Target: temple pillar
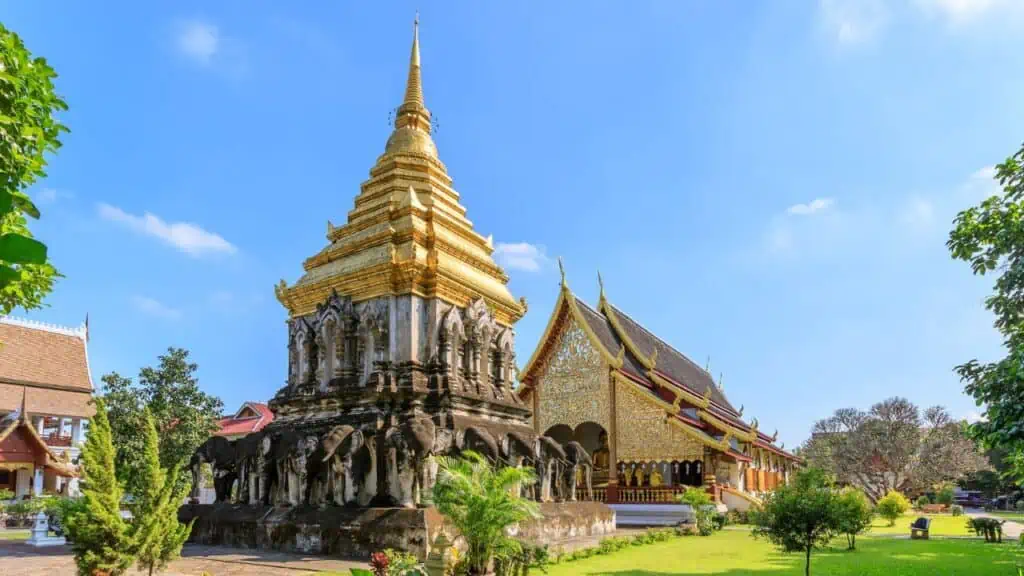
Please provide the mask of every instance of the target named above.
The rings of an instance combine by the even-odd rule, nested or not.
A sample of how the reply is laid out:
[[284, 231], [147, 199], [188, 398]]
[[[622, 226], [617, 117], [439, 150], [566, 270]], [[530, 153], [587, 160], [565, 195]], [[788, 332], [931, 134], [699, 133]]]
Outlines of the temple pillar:
[[39, 435], [42, 435], [45, 421], [45, 418], [42, 416], [37, 416], [35, 419], [35, 427]]
[[36, 466], [34, 470], [32, 485], [32, 496], [41, 496], [43, 493], [43, 480], [44, 472], [42, 467]]
[[609, 477], [607, 489], [607, 503], [614, 503], [618, 501], [618, 465], [617, 442], [618, 431], [617, 416], [618, 413], [616, 403], [617, 394], [616, 390], [617, 384], [616, 378], [612, 377], [609, 371], [608, 383], [609, 387], [609, 415], [608, 419], [610, 431], [608, 429], [609, 447]]

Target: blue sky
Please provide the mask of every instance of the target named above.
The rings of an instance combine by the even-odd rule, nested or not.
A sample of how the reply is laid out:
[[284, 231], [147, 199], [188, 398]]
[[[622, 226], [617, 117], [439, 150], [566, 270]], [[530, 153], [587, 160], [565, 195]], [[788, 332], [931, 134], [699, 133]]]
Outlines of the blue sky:
[[425, 99], [441, 126], [435, 139], [478, 232], [493, 234], [516, 296], [527, 296], [531, 312], [517, 325], [519, 363], [531, 354], [557, 295], [557, 256], [563, 256], [571, 288], [595, 303], [599, 268], [610, 300], [697, 361], [723, 373], [726, 393], [792, 447], [805, 438], [813, 421], [845, 406], [865, 407], [891, 395], [904, 395], [920, 405], [943, 404], [961, 418], [978, 412], [951, 370], [962, 360], [997, 357], [1000, 343], [980, 302], [991, 285], [948, 257], [943, 245], [954, 213], [992, 192], [991, 167], [1024, 141], [1024, 62], [1020, 60], [1024, 7], [1013, 0], [867, 0], [806, 2], [423, 2], [369, 3], [244, 1], [105, 4], [105, 11], [81, 3], [0, 1], [0, 19], [57, 68], [72, 131], [36, 194], [44, 215], [34, 229], [66, 276], [35, 318], [75, 326], [89, 313], [93, 378], [113, 370], [132, 375], [171, 345], [191, 349], [205, 389], [222, 397], [229, 411], [246, 399], [267, 399], [284, 382], [286, 369], [284, 309], [273, 299], [273, 283], [298, 279], [302, 260], [325, 245], [326, 219], [342, 222], [389, 133], [388, 113], [401, 99], [414, 10], [420, 8]]

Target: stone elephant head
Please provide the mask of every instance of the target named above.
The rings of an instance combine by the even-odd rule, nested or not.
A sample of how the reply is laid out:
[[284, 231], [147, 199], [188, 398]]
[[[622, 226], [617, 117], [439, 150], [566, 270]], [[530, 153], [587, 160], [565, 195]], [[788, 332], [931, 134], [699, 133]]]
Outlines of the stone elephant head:
[[347, 425], [340, 425], [331, 429], [319, 442], [307, 461], [307, 500], [313, 504], [324, 504], [328, 499], [339, 505], [343, 505], [350, 501], [354, 493], [360, 486], [368, 471], [363, 469], [365, 459], [354, 459], [355, 455], [367, 444], [362, 431]]
[[499, 447], [497, 442], [492, 434], [486, 430], [475, 426], [470, 426], [463, 432], [461, 442], [459, 446], [460, 451], [473, 451], [485, 457], [493, 464], [497, 464], [500, 458]]
[[388, 459], [387, 470], [387, 482], [391, 497], [402, 507], [414, 507], [421, 502], [421, 498], [424, 492], [430, 489], [432, 482], [432, 474], [428, 459], [433, 454], [437, 431], [437, 427], [430, 418], [421, 416], [412, 418], [386, 433], [387, 446], [392, 454]]
[[201, 486], [201, 466], [205, 463], [210, 464], [213, 471], [216, 502], [224, 502], [229, 498], [231, 482], [233, 482], [236, 471], [236, 451], [232, 442], [221, 436], [211, 436], [194, 452], [190, 460], [190, 466], [193, 482], [192, 497], [198, 497]]

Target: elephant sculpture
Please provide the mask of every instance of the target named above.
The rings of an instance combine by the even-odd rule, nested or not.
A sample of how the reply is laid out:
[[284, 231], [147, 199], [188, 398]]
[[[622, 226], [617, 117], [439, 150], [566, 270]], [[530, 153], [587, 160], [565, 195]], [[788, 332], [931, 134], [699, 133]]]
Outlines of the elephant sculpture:
[[355, 501], [356, 495], [360, 492], [368, 470], [365, 465], [355, 465], [363, 461], [355, 458], [366, 445], [363, 432], [348, 425], [340, 425], [333, 428], [321, 439], [316, 448], [307, 460], [307, 501], [314, 505], [323, 505], [329, 503], [344, 505]]
[[230, 499], [231, 488], [236, 476], [236, 455], [234, 446], [230, 441], [221, 436], [212, 436], [201, 445], [191, 457], [190, 462], [193, 483], [191, 497], [197, 500], [201, 486], [201, 468], [204, 463], [210, 464], [213, 473], [215, 494], [215, 503], [226, 502]]
[[474, 451], [488, 459], [493, 464], [497, 464], [500, 458], [499, 449], [497, 442], [491, 434], [486, 430], [476, 427], [471, 426], [466, 429], [462, 435], [462, 441], [459, 447], [460, 451]]
[[256, 432], [241, 438], [235, 442], [235, 447], [239, 487], [237, 497], [238, 501], [247, 504], [258, 504], [261, 500], [261, 496], [265, 489], [265, 481], [263, 473], [263, 457], [264, 433]]
[[566, 460], [566, 453], [558, 442], [547, 436], [541, 436], [536, 439], [534, 450], [534, 459], [540, 486], [538, 501], [544, 502], [562, 498], [562, 484], [561, 480]]
[[[503, 437], [499, 447], [503, 463], [508, 466], [514, 467], [527, 466], [536, 469], [534, 449], [534, 441], [526, 438], [515, 432], [509, 432]], [[539, 500], [539, 495], [540, 478], [528, 486], [520, 486], [519, 495], [534, 500]]]
[[581, 476], [585, 487], [587, 500], [593, 500], [592, 478], [593, 468], [593, 463], [590, 456], [582, 445], [575, 441], [569, 441], [564, 446], [566, 466], [564, 472], [564, 480], [569, 501], [577, 501], [577, 478]]
[[272, 503], [279, 505], [283, 504], [296, 506], [305, 500], [305, 493], [306, 463], [307, 457], [315, 448], [317, 439], [303, 437], [293, 431], [285, 430], [271, 442], [270, 459], [273, 467], [273, 471], [271, 483], [273, 487], [272, 496]]
[[415, 417], [387, 432], [386, 440], [389, 451], [387, 475], [390, 495], [400, 507], [414, 508], [422, 502], [422, 495], [431, 489], [433, 481], [433, 473], [427, 459], [433, 454], [436, 435], [436, 426], [429, 417]]

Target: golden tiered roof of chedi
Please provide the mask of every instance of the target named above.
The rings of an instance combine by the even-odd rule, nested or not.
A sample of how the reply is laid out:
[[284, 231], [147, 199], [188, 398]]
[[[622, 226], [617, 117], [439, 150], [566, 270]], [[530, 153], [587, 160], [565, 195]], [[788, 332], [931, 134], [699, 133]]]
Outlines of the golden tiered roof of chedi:
[[431, 115], [423, 100], [417, 21], [415, 28], [404, 99], [396, 114], [393, 131], [382, 154], [370, 172], [370, 178], [363, 183], [345, 225], [336, 227], [328, 221], [327, 246], [304, 262], [304, 275], [291, 287], [282, 280], [275, 289], [278, 298], [293, 317], [310, 313], [334, 291], [351, 297], [356, 302], [387, 295], [413, 294], [427, 298], [435, 297], [464, 308], [476, 297], [482, 297], [493, 311], [496, 322], [510, 326], [525, 314], [525, 300], [516, 301], [507, 288], [508, 277], [492, 258], [493, 242], [475, 232], [431, 137]]

